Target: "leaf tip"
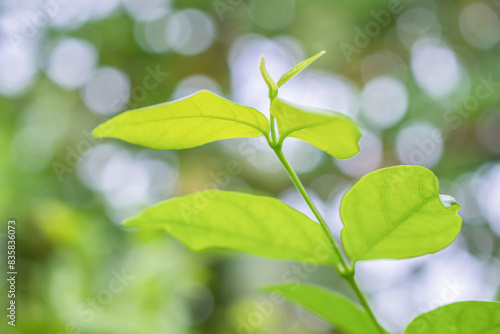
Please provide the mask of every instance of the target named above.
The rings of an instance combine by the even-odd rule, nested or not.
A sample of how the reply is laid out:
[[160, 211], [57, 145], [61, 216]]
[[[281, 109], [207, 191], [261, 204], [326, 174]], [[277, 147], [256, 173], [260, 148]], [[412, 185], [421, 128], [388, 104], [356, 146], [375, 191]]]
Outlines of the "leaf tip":
[[100, 125], [94, 129], [92, 133], [92, 136], [96, 138], [100, 138], [104, 137], [104, 135], [102, 129], [102, 125]]
[[455, 198], [449, 195], [441, 194], [439, 194], [439, 198], [441, 203], [445, 208], [456, 207], [456, 210], [458, 210], [462, 208], [463, 207], [459, 205]]
[[298, 284], [294, 284], [288, 285], [290, 284], [285, 284], [283, 285], [266, 285], [259, 287], [259, 291], [262, 293], [266, 294], [270, 294], [276, 296], [284, 296], [286, 295], [286, 291], [295, 291], [299, 286]]
[[262, 56], [259, 68], [262, 76], [265, 82], [269, 89], [269, 97], [272, 101], [277, 95], [278, 91], [278, 87], [279, 87], [269, 74], [265, 66], [265, 61], [264, 56]]
[[99, 125], [93, 130], [92, 135], [93, 137], [98, 138], [108, 137], [109, 135], [110, 130], [115, 124], [112, 119], [109, 120]]
[[140, 226], [136, 220], [138, 219], [136, 218], [132, 218], [134, 219], [130, 219], [123, 222], [121, 224], [122, 227], [140, 227]]
[[129, 227], [133, 226], [132, 222], [131, 224], [132, 220], [128, 220], [123, 222], [122, 221], [121, 226], [125, 227]]
[[[261, 56], [259, 68], [264, 79], [266, 79], [266, 76], [269, 76], [267, 72], [266, 66], [265, 63], [265, 57], [263, 56]], [[267, 79], [266, 82], [267, 84]]]
[[272, 292], [275, 287], [271, 285], [266, 285], [259, 287], [259, 291], [263, 293], [267, 293]]

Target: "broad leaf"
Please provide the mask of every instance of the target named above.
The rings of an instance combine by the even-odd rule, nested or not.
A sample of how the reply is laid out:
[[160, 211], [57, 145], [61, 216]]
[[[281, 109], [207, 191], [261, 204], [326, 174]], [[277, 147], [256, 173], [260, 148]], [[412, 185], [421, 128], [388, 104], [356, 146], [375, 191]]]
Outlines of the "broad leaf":
[[244, 137], [255, 137], [264, 135], [269, 132], [269, 123], [266, 117], [255, 109], [237, 104], [216, 95], [208, 91], [202, 91], [185, 98], [145, 108], [128, 111], [113, 118], [95, 129], [93, 135], [97, 137], [114, 137], [135, 144], [159, 150], [180, 149], [191, 148], [211, 142], [224, 139]]
[[309, 110], [304, 107], [294, 105], [277, 97], [272, 103], [271, 108], [272, 115], [276, 118], [280, 136], [280, 142], [283, 142], [286, 137], [292, 137], [303, 140], [307, 142], [337, 158], [343, 159], [352, 157], [359, 152], [359, 147], [358, 143], [361, 136], [360, 132], [353, 121], [347, 117], [339, 113], [316, 110]]
[[443, 306], [435, 310], [420, 315], [412, 321], [403, 334], [496, 334], [500, 333], [500, 303], [496, 302], [487, 302], [470, 301], [455, 303]]
[[355, 304], [341, 295], [324, 289], [319, 287], [308, 285], [285, 285], [266, 287], [264, 291], [269, 292], [273, 292], [283, 296], [287, 299], [300, 305], [323, 319], [346, 334], [379, 334], [379, 332], [367, 314]]
[[397, 166], [378, 170], [368, 174], [359, 180], [345, 195], [341, 203], [340, 213], [344, 226], [342, 233], [342, 241], [347, 254], [353, 261], [385, 258], [394, 259], [409, 258], [439, 251], [447, 246], [455, 239], [461, 228], [461, 220], [456, 211], [462, 208], [453, 201], [447, 201], [446, 206], [440, 201], [438, 180], [430, 170], [419, 166]]
[[317, 54], [301, 62], [295, 66], [287, 72], [280, 78], [278, 82], [278, 86], [280, 87], [289, 80], [298, 74], [303, 70], [306, 68], [320, 57], [326, 53], [326, 51], [322, 51]]
[[183, 241], [187, 246], [196, 251], [211, 249], [230, 249], [273, 258], [315, 261], [322, 264], [337, 264], [338, 260], [330, 245], [329, 240], [319, 225], [304, 215], [275, 198], [214, 190], [209, 190], [165, 201], [144, 211], [139, 217], [125, 222], [124, 226], [130, 226], [154, 228], [164, 228], [170, 233]]
[[272, 100], [277, 96], [278, 92], [278, 87], [267, 71], [267, 70], [265, 66], [265, 60], [262, 56], [260, 66], [260, 70], [265, 82], [268, 87], [269, 91], [269, 98]]

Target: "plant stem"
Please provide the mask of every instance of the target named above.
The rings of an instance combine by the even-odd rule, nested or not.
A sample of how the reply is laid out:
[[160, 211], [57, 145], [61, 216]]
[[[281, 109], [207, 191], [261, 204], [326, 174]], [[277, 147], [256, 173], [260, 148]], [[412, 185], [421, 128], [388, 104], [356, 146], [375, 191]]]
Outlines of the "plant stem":
[[[339, 259], [340, 263], [336, 268], [339, 273], [350, 285], [356, 294], [363, 307], [372, 320], [375, 325], [381, 333], [385, 334], [387, 333], [378, 322], [367, 301], [364, 295], [356, 283], [354, 276], [354, 266], [347, 266], [347, 261], [344, 257], [327, 224], [321, 215], [313, 202], [307, 193], [299, 178], [283, 154], [281, 145], [274, 146], [271, 146], [292, 180], [292, 181], [307, 204], [315, 216], [327, 235], [335, 252]], [[273, 128], [274, 126], [273, 117], [271, 120]], [[272, 143], [276, 143], [275, 138]]]
[[387, 332], [378, 322], [365, 297], [363, 293], [360, 289], [355, 280], [354, 276], [354, 272], [351, 273], [353, 274], [344, 277], [348, 282], [358, 297], [358, 298], [366, 312], [372, 320], [375, 325], [380, 332], [384, 334], [388, 333]]
[[287, 172], [291, 178], [296, 187], [319, 222], [325, 232], [329, 238], [331, 245], [340, 261], [340, 267], [337, 267], [337, 269], [341, 275], [345, 275], [348, 271], [348, 267], [344, 258], [327, 224], [319, 212], [309, 196], [306, 191], [299, 178], [289, 163], [286, 159], [280, 147], [274, 149], [277, 156], [285, 168]]
[[271, 136], [273, 145], [274, 145], [278, 142], [277, 141], [275, 126], [275, 119], [273, 115], [270, 115], [270, 120]]

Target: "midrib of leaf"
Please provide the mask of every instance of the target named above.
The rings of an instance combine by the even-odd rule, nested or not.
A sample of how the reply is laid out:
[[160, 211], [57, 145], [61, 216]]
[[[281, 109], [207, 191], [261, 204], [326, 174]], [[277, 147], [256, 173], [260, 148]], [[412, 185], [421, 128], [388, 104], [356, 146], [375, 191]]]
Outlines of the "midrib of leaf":
[[[321, 122], [314, 124], [305, 125], [300, 127], [294, 128], [286, 132], [281, 135], [279, 140], [279, 144], [282, 144], [283, 142], [286, 138], [287, 137], [294, 133], [307, 128], [314, 128], [322, 125], [326, 125], [330, 123], [332, 123], [336, 121], [335, 119], [330, 119], [325, 122]], [[322, 115], [317, 115], [320, 116], [328, 117], [330, 116]]]
[[298, 73], [299, 73], [310, 65], [320, 57], [327, 52], [325, 51], [321, 51], [315, 55], [301, 62], [285, 73], [278, 81], [277, 85], [280, 87]]
[[[239, 120], [236, 113], [233, 109], [228, 106], [227, 102], [225, 102], [223, 101], [222, 103], [227, 110], [232, 113], [232, 114], [236, 120], [242, 124], [245, 124], [250, 126], [258, 130], [264, 134], [265, 135], [267, 134], [259, 128], [249, 123]], [[195, 108], [197, 109], [200, 114], [204, 114], [203, 113], [200, 107], [192, 101], [190, 101]], [[251, 112], [252, 115], [256, 122], [256, 123], [260, 123], [258, 118], [257, 115], [258, 111], [257, 110], [255, 114], [254, 112]]]
[[[207, 226], [195, 224], [187, 224], [183, 221], [175, 220], [168, 220], [169, 223], [173, 223], [182, 226], [190, 225], [203, 230], [211, 232], [215, 232], [212, 228], [208, 228]], [[169, 230], [169, 232], [173, 234], [168, 228], [165, 223], [165, 220], [149, 219], [147, 220], [153, 223], [156, 222], [159, 226]], [[257, 245], [262, 245], [262, 239], [253, 236], [249, 237], [247, 234], [244, 238], [251, 241]], [[230, 232], [224, 229], [224, 235], [231, 237], [240, 238], [242, 234]], [[311, 256], [308, 252], [302, 249], [294, 248], [293, 250], [305, 256]], [[272, 245], [272, 250], [279, 250], [277, 251], [284, 249], [280, 246], [272, 243], [266, 245]], [[220, 234], [220, 231], [217, 231], [217, 234]], [[211, 249], [209, 248], [203, 248], [206, 249]], [[150, 224], [153, 225], [155, 224]]]
[[[372, 249], [377, 245], [385, 238], [392, 233], [413, 214], [412, 212], [420, 210], [424, 206], [435, 198], [434, 196], [426, 198], [423, 202], [416, 206], [401, 218], [393, 225], [390, 221], [392, 229], [391, 228], [387, 229], [378, 237], [362, 252], [356, 257], [357, 258], [352, 261], [356, 261], [363, 257], [366, 253]], [[384, 215], [386, 214], [384, 208]]]
[[136, 124], [140, 124], [153, 123], [161, 121], [178, 120], [185, 119], [196, 118], [215, 119], [228, 121], [243, 124], [251, 127], [257, 130], [265, 135], [267, 135], [267, 133], [262, 129], [251, 123], [249, 123], [245, 121], [237, 120], [225, 117], [219, 116], [194, 115], [190, 115], [188, 116], [176, 116], [168, 118], [161, 118], [153, 120], [150, 120], [140, 121], [135, 124], [126, 125], [125, 127], [134, 127], [138, 125]]

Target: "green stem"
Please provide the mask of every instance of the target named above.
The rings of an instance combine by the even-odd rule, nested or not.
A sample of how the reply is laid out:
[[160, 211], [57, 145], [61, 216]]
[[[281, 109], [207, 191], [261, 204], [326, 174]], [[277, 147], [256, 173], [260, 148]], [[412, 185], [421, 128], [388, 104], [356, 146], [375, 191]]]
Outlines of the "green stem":
[[[336, 267], [336, 268], [339, 273], [350, 285], [358, 297], [363, 307], [381, 333], [385, 334], [387, 333], [378, 322], [375, 317], [364, 295], [358, 286], [354, 278], [354, 270], [353, 266], [348, 266], [347, 261], [344, 257], [327, 224], [321, 215], [313, 202], [307, 193], [299, 178], [283, 154], [281, 145], [271, 145], [277, 156], [283, 165], [296, 187], [324, 230], [328, 237], [334, 250], [340, 261], [340, 265]], [[271, 118], [272, 126], [274, 129], [274, 118]], [[275, 137], [273, 139], [273, 143], [277, 143]]]
[[358, 298], [366, 312], [372, 320], [375, 325], [380, 332], [384, 334], [387, 334], [387, 331], [379, 324], [364, 295], [357, 284], [354, 277], [354, 272], [351, 274], [353, 275], [345, 276], [344, 277], [348, 282], [358, 297]]
[[323, 229], [326, 234], [329, 238], [331, 245], [340, 261], [340, 267], [337, 267], [337, 269], [342, 276], [348, 273], [348, 267], [340, 250], [327, 224], [323, 218], [307, 193], [299, 178], [289, 163], [286, 159], [280, 147], [274, 149], [275, 153], [285, 168], [287, 172], [291, 178], [296, 187], [319, 222]]
[[273, 115], [270, 115], [270, 121], [271, 133], [272, 143], [275, 145], [277, 143], [277, 139], [275, 127], [275, 119]]

